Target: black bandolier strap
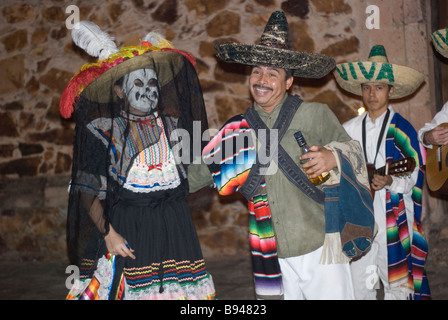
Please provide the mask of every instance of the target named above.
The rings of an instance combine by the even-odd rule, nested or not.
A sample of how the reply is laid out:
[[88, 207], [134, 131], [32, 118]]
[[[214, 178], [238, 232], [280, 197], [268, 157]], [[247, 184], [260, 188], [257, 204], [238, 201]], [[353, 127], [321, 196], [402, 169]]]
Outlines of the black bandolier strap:
[[[268, 128], [253, 107], [249, 108], [245, 114], [245, 118], [251, 128], [254, 132], [261, 144], [266, 146], [266, 155], [269, 155], [270, 159], [267, 163], [261, 163], [257, 154], [256, 160], [251, 169], [245, 182], [239, 191], [248, 201], [254, 196], [264, 177], [264, 174], [272, 161], [275, 154], [278, 153], [278, 166], [289, 180], [310, 198], [319, 203], [324, 203], [325, 196], [323, 191], [315, 187], [310, 181], [306, 175], [297, 165], [280, 144], [280, 143], [294, 116], [303, 101], [296, 95], [292, 95], [287, 98], [284, 103], [277, 119], [272, 129]], [[274, 146], [270, 145], [270, 136], [273, 129], [278, 129], [278, 143]], [[266, 136], [258, 134], [262, 132], [266, 132]]]

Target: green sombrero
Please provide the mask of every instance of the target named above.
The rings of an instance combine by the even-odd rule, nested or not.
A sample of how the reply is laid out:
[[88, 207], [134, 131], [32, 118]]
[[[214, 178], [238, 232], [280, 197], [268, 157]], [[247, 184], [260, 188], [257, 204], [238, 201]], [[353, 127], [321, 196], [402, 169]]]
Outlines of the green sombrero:
[[384, 46], [380, 45], [375, 45], [371, 50], [369, 56], [368, 61], [362, 62], [354, 62], [337, 64], [334, 73], [337, 83], [345, 90], [358, 96], [362, 96], [361, 87], [362, 83], [375, 82], [385, 83], [394, 87], [394, 91], [390, 99], [402, 98], [411, 94], [421, 85], [424, 79], [424, 75], [416, 70], [408, 67], [389, 63]]
[[256, 66], [254, 65], [276, 67], [291, 70], [294, 76], [305, 78], [321, 78], [334, 69], [335, 65], [334, 59], [326, 55], [293, 51], [289, 30], [288, 22], [283, 12], [279, 11], [275, 11], [271, 16], [262, 35], [259, 43], [254, 45], [238, 43], [223, 43], [215, 45], [218, 57], [227, 62], [237, 63], [247, 65]]
[[431, 37], [432, 41], [435, 48], [440, 54], [447, 58], [448, 58], [448, 42], [447, 33], [448, 29], [441, 29], [436, 31], [431, 35]]

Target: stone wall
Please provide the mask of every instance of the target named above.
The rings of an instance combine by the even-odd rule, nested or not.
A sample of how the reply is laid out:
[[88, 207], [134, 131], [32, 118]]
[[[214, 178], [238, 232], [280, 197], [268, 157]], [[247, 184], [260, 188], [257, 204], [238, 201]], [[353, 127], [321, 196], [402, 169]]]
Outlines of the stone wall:
[[[191, 52], [197, 59], [196, 68], [203, 88], [210, 126], [217, 129], [229, 117], [245, 110], [251, 103], [246, 84], [247, 69], [242, 66], [222, 63], [215, 58], [213, 43], [226, 40], [254, 43], [261, 34], [272, 11], [282, 9], [287, 13], [295, 49], [332, 55], [338, 62], [366, 59], [372, 45], [379, 43], [384, 44], [391, 62], [412, 66], [425, 74], [425, 83], [411, 100], [398, 101], [396, 107], [418, 129], [435, 114], [434, 94], [438, 87], [434, 83], [433, 54], [429, 39], [431, 17], [428, 1], [300, 0], [175, 0], [89, 1], [35, 0], [23, 1], [3, 0], [0, 5], [0, 203], [0, 259], [59, 259], [65, 256], [64, 229], [74, 126], [73, 120], [60, 119], [58, 107], [61, 93], [72, 76], [83, 64], [94, 60], [73, 45], [65, 22], [70, 14], [65, 12], [68, 5], [77, 5], [81, 20], [91, 20], [115, 38], [119, 47], [137, 44], [146, 33], [153, 30], [163, 33], [178, 48]], [[244, 201], [239, 197], [221, 198], [213, 190], [203, 190], [191, 196], [193, 215], [205, 256], [210, 257], [247, 253], [247, 213]], [[360, 100], [341, 91], [336, 84], [331, 74], [318, 81], [295, 80], [292, 92], [300, 94], [305, 100], [326, 102], [342, 122], [354, 117], [361, 104]], [[435, 265], [447, 262], [447, 249], [440, 244], [448, 240], [444, 204], [428, 196], [425, 203], [426, 228], [435, 247]], [[377, 5], [380, 11], [380, 30], [369, 30], [365, 25], [367, 5]]]

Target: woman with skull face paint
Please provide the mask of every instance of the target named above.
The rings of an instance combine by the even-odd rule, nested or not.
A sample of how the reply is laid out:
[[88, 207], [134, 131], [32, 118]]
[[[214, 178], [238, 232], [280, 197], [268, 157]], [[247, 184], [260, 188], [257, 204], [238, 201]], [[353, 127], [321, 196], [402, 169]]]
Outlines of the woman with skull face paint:
[[[70, 189], [67, 230], [68, 251], [72, 262], [80, 267], [80, 276], [69, 292], [68, 299], [215, 299], [215, 292], [212, 279], [206, 268], [197, 236], [185, 198], [188, 194], [187, 170], [193, 158], [192, 141], [194, 120], [200, 122], [201, 133], [207, 129], [206, 113], [199, 82], [192, 63], [194, 59], [188, 54], [174, 49], [171, 44], [157, 35], [148, 35], [140, 46], [115, 49], [110, 38], [89, 22], [82, 22], [72, 35], [77, 45], [89, 44], [86, 50], [100, 54], [98, 63], [84, 66], [69, 83], [61, 98], [61, 115], [70, 118], [74, 104], [77, 116], [75, 135], [72, 178]], [[101, 50], [94, 51], [86, 38], [97, 39], [103, 36]], [[175, 150], [180, 150], [189, 157], [176, 157]], [[187, 134], [178, 139], [178, 129]]]
[[155, 111], [158, 101], [159, 93], [158, 89], [157, 76], [154, 70], [150, 69], [139, 69], [126, 74], [123, 78], [122, 84], [121, 86], [117, 84], [115, 88], [117, 95], [122, 99], [126, 96], [131, 112], [132, 113], [146, 115]]

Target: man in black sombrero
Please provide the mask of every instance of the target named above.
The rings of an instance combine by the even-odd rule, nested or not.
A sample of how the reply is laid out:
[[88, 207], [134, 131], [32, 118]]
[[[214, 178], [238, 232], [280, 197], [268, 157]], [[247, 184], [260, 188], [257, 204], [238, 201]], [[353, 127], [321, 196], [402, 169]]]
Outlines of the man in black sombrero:
[[[222, 196], [238, 191], [248, 200], [250, 241], [256, 293], [258, 298], [311, 299], [353, 299], [352, 281], [348, 261], [368, 249], [373, 233], [373, 213], [367, 187], [367, 174], [358, 142], [352, 141], [328, 107], [324, 104], [303, 102], [299, 97], [286, 93], [293, 83], [293, 76], [307, 78], [321, 78], [333, 69], [335, 64], [333, 59], [323, 55], [293, 51], [289, 35], [289, 27], [283, 12], [273, 12], [258, 45], [226, 43], [215, 46], [219, 57], [226, 61], [252, 66], [249, 82], [251, 94], [255, 102], [244, 115], [238, 115], [229, 120], [203, 150], [203, 162], [207, 164], [208, 170], [194, 173], [189, 171], [190, 191], [194, 190], [205, 184], [211, 172], [215, 185]], [[306, 155], [301, 149], [294, 136], [299, 133], [312, 146]], [[317, 177], [327, 171], [331, 176], [325, 183], [316, 186], [308, 179]], [[347, 179], [342, 179], [341, 171], [356, 181], [348, 187]], [[300, 161], [307, 161], [302, 167]]]

